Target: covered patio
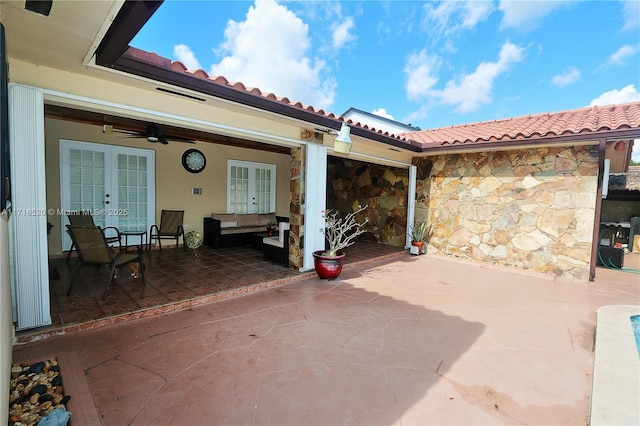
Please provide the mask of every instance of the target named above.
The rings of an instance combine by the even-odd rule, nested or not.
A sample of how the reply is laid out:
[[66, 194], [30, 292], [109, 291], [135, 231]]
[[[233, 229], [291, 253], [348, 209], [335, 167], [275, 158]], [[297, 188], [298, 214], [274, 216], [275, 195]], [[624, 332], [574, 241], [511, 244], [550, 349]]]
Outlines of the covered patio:
[[[113, 280], [106, 299], [101, 299], [108, 273], [108, 268], [98, 268], [94, 266], [83, 266], [71, 296], [67, 296], [70, 281], [77, 264], [77, 258], [72, 257], [68, 264], [63, 257], [51, 258], [50, 263], [50, 300], [52, 325], [17, 333], [18, 341], [26, 341], [48, 335], [96, 328], [129, 320], [183, 309], [204, 303], [244, 294], [315, 276], [315, 272], [301, 272], [264, 259], [262, 251], [250, 246], [243, 246], [215, 249], [204, 245], [197, 249], [184, 251], [171, 249], [155, 250], [144, 253], [146, 268], [146, 285], [142, 285], [141, 280], [132, 278], [128, 268], [120, 268], [117, 279]], [[355, 245], [347, 248], [346, 268], [408, 254], [403, 248], [359, 240]]]
[[[415, 256], [403, 255], [347, 268], [339, 278], [331, 283], [311, 276], [257, 292], [91, 330], [52, 337], [14, 346], [14, 362], [58, 357], [74, 424], [92, 425], [147, 424], [589, 424], [596, 312], [600, 306], [637, 304], [640, 293], [638, 275], [602, 268], [595, 283], [558, 279], [551, 276], [433, 255]], [[631, 254], [626, 258], [627, 267], [640, 267], [640, 254]], [[152, 252], [150, 274], [154, 263], [174, 255], [162, 252], [162, 259]]]

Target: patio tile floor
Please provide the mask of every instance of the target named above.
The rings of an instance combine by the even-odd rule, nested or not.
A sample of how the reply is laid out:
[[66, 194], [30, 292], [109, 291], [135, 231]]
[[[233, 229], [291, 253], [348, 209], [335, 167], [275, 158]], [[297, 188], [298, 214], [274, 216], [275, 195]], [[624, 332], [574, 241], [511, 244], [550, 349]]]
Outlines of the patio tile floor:
[[[50, 305], [52, 325], [18, 333], [18, 339], [28, 340], [30, 336], [43, 334], [94, 328], [129, 319], [147, 316], [250, 292], [257, 288], [269, 287], [312, 276], [313, 272], [303, 273], [263, 259], [262, 251], [247, 246], [218, 249], [203, 246], [198, 249], [177, 252], [173, 249], [153, 250], [144, 255], [146, 279], [146, 285], [130, 276], [131, 271], [126, 267], [120, 268], [117, 279], [112, 281], [105, 301], [102, 297], [109, 269], [83, 265], [71, 295], [67, 296], [70, 281], [78, 261], [73, 256], [67, 264], [65, 258], [50, 259], [50, 267], [53, 278], [50, 282]], [[359, 240], [355, 245], [347, 248], [346, 265], [354, 265], [407, 253], [403, 248]]]
[[[65, 381], [65, 391], [73, 396], [69, 406], [78, 425], [144, 425], [231, 424], [236, 425], [431, 424], [587, 424], [593, 365], [593, 340], [596, 312], [601, 305], [638, 303], [640, 296], [638, 275], [599, 268], [596, 283], [565, 281], [544, 275], [496, 267], [439, 256], [411, 256], [407, 254], [348, 267], [336, 281], [323, 281], [312, 275], [276, 287], [97, 329], [51, 337], [14, 346], [14, 362], [58, 356]], [[181, 276], [170, 275], [170, 279], [181, 280]]]

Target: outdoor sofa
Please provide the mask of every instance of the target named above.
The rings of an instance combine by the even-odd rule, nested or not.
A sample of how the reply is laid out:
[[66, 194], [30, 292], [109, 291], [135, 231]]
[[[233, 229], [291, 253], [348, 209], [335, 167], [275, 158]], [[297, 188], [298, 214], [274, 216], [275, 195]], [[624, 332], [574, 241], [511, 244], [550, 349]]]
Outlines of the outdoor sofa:
[[212, 213], [210, 217], [204, 217], [204, 244], [217, 249], [218, 248], [252, 244], [254, 239], [259, 238], [260, 243], [263, 237], [255, 234], [267, 232], [267, 225], [271, 224], [275, 227], [279, 222], [289, 222], [287, 217], [278, 216], [274, 213], [257, 214], [257, 213], [244, 214], [228, 213]]

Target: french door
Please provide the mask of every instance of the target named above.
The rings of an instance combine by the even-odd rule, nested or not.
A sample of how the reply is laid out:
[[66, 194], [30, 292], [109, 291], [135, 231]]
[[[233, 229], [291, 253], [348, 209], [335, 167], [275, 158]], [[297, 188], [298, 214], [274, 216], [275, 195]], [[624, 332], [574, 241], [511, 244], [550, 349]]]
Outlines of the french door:
[[[65, 212], [71, 211], [86, 210], [92, 214], [95, 224], [102, 227], [116, 226], [120, 231], [147, 231], [155, 221], [155, 152], [151, 150], [65, 140], [60, 140], [61, 207], [61, 230], [68, 224]], [[66, 232], [62, 232], [62, 250], [68, 250], [71, 245], [70, 238]], [[140, 236], [129, 236], [127, 244], [141, 244]]]
[[232, 213], [270, 213], [275, 212], [276, 174], [276, 166], [273, 164], [268, 164], [233, 160], [229, 160], [227, 170], [227, 212]]

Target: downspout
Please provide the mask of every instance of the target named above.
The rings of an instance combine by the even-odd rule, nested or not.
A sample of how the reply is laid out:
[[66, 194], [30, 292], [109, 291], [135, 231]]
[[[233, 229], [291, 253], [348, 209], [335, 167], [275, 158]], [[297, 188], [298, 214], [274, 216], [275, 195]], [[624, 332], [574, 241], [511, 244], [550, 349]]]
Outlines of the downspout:
[[595, 208], [593, 233], [592, 240], [591, 259], [590, 266], [589, 281], [594, 281], [595, 277], [600, 236], [600, 225], [601, 219], [602, 199], [604, 176], [605, 150], [606, 150], [606, 139], [601, 138], [598, 147], [598, 175], [596, 201]]
[[409, 231], [410, 230], [410, 226], [414, 225], [415, 217], [416, 194], [416, 190], [417, 184], [416, 185], [417, 175], [417, 168], [414, 164], [409, 167], [409, 181], [407, 207], [407, 231], [405, 237], [405, 249], [411, 248], [411, 239]]

